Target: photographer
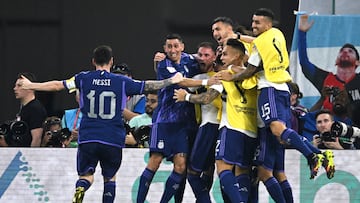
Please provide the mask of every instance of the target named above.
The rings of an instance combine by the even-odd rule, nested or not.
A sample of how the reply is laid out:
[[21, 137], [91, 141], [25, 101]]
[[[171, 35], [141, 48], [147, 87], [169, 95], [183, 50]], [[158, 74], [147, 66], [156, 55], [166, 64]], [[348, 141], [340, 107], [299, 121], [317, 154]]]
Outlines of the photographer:
[[352, 141], [348, 138], [343, 137], [339, 137], [334, 133], [332, 133], [331, 128], [334, 122], [334, 120], [333, 116], [329, 110], [325, 109], [318, 111], [315, 116], [316, 122], [316, 128], [318, 132], [318, 134], [314, 135], [313, 140], [313, 145], [318, 148], [321, 149], [354, 149], [354, 147]]
[[132, 118], [129, 122], [129, 130], [131, 134], [128, 133], [126, 140], [128, 147], [134, 147], [134, 146], [142, 148], [147, 147], [149, 147], [149, 142], [148, 144], [151, 129], [152, 121], [152, 115], [155, 109], [157, 108], [158, 104], [158, 100], [157, 91], [151, 91], [146, 94], [146, 96], [145, 113], [139, 115]]
[[7, 130], [1, 130], [0, 137], [0, 147], [6, 147], [8, 146], [13, 147], [40, 147], [41, 142], [41, 138], [43, 131], [42, 124], [46, 117], [46, 111], [40, 101], [36, 99], [34, 90], [25, 90], [20, 87], [20, 81], [21, 75], [25, 76], [32, 82], [36, 81], [35, 75], [31, 73], [19, 73], [13, 89], [15, 96], [20, 102], [21, 106], [19, 112], [16, 116], [16, 119], [4, 123], [0, 126], [7, 128]]
[[43, 130], [44, 132], [41, 145], [43, 147], [57, 147], [64, 148], [69, 147], [72, 137], [71, 133], [68, 128], [62, 128], [61, 123], [61, 119], [55, 116], [50, 116], [52, 117], [47, 117], [43, 125]]

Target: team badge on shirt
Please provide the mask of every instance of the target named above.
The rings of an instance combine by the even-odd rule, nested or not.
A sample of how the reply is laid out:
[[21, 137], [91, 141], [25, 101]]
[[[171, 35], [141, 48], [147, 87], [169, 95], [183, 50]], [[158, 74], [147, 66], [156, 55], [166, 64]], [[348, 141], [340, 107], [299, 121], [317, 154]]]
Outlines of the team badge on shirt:
[[164, 147], [164, 141], [162, 140], [160, 140], [157, 145], [157, 146], [159, 149], [163, 149]]

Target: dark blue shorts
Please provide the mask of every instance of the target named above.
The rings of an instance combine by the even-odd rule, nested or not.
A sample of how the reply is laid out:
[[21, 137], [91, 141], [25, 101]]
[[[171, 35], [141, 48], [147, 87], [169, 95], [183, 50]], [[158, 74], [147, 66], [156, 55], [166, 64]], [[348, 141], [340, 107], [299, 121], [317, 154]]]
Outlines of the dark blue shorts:
[[190, 163], [189, 163], [191, 167], [194, 171], [200, 172], [208, 170], [210, 166], [214, 165], [215, 159], [215, 147], [219, 134], [219, 129], [218, 131], [219, 126], [218, 124], [208, 123], [206, 123], [206, 124], [200, 127], [196, 136], [194, 144], [191, 152], [190, 159]]
[[226, 128], [225, 126], [220, 129], [220, 135], [216, 145], [216, 160], [222, 160], [229, 164], [237, 165], [242, 168], [246, 168], [251, 166], [253, 160], [256, 147], [256, 138], [252, 138], [248, 136], [241, 132]]
[[260, 141], [259, 149], [258, 150], [256, 154], [255, 160], [257, 165], [263, 166], [265, 168], [271, 171], [276, 171], [280, 172], [284, 171], [284, 166], [285, 150], [284, 146], [280, 144], [276, 137], [277, 136], [272, 135], [270, 129], [268, 128], [262, 128], [258, 130], [258, 134]]
[[85, 175], [89, 173], [92, 174], [95, 172], [96, 167], [99, 161], [102, 169], [102, 175], [106, 178], [112, 178], [116, 173], [120, 167], [122, 159], [122, 149], [117, 147], [112, 146], [94, 142], [92, 143], [86, 143], [78, 145], [77, 158], [77, 170], [79, 176]]
[[170, 161], [175, 154], [182, 153], [189, 154], [189, 137], [196, 134], [197, 129], [194, 125], [190, 125], [187, 123], [155, 123], [152, 128], [150, 144], [150, 153], [155, 152], [161, 153], [165, 157]]
[[258, 97], [258, 108], [261, 119], [262, 119], [266, 126], [269, 126], [272, 121], [282, 121], [288, 126], [289, 126], [291, 118], [290, 101], [290, 96], [289, 92], [285, 91], [279, 91], [272, 87], [268, 87], [270, 88], [262, 88]]

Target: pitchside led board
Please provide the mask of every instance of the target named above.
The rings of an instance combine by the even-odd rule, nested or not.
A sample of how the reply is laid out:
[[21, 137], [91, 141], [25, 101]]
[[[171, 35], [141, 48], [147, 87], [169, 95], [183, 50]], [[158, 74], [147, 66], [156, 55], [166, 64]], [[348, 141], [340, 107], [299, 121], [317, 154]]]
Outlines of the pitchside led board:
[[[77, 179], [76, 168], [76, 149], [46, 148], [0, 148], [0, 203], [66, 203], [71, 201], [75, 188], [75, 183]], [[360, 150], [334, 150], [336, 170], [335, 177], [329, 181], [323, 168], [321, 168], [316, 179], [310, 180], [310, 172], [305, 158], [295, 150], [286, 150], [285, 169], [292, 188], [295, 203], [327, 203], [331, 202], [352, 203], [360, 203], [360, 179], [359, 164]], [[126, 203], [134, 203], [136, 199], [140, 176], [146, 166], [149, 159], [148, 149], [130, 149], [124, 149], [122, 165], [117, 174], [115, 202]], [[147, 196], [146, 203], [159, 203], [167, 178], [173, 169], [172, 163], [164, 161], [154, 177]], [[94, 183], [85, 195], [84, 203], [97, 203], [102, 201], [103, 182], [99, 165], [96, 170]], [[209, 192], [213, 203], [223, 203], [218, 177], [215, 173], [213, 189]], [[274, 203], [262, 183], [259, 184], [259, 203]], [[189, 184], [186, 184], [183, 203], [194, 203], [195, 199]], [[173, 198], [170, 202], [174, 202]]]
[[[307, 33], [307, 50], [309, 61], [318, 67], [326, 71], [336, 74], [336, 70], [335, 61], [341, 47], [347, 43], [352, 43], [360, 52], [360, 39], [359, 35], [360, 31], [360, 15], [309, 15], [309, 21], [314, 21], [314, 25], [312, 27]], [[301, 100], [301, 104], [309, 108], [319, 99], [320, 93], [311, 82], [305, 76], [299, 63], [298, 46], [298, 25], [300, 14], [298, 14], [296, 22], [290, 56], [290, 65], [289, 69], [294, 81], [299, 85], [300, 90], [305, 97]], [[359, 87], [356, 91], [348, 92], [355, 98], [360, 101], [360, 83], [356, 85]], [[360, 68], [359, 67], [355, 68], [358, 75], [360, 71]]]

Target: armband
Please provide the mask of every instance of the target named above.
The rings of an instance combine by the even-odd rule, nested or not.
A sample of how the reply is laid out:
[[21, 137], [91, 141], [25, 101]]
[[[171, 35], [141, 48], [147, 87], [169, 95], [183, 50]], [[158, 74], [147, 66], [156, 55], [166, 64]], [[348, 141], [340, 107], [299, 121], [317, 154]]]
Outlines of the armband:
[[208, 79], [204, 79], [203, 81], [202, 79], [202, 86], [206, 86], [208, 82]]

